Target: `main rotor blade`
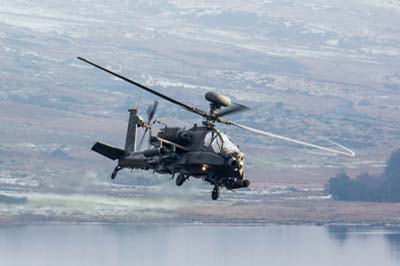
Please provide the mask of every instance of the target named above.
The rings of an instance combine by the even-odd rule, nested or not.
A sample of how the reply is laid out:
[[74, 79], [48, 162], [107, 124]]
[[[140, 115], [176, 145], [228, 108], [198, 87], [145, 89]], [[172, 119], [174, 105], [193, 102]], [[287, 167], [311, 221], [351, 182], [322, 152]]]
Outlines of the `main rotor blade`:
[[238, 123], [231, 121], [229, 121], [225, 124], [231, 124], [243, 129], [262, 135], [275, 138], [294, 143], [313, 148], [333, 153], [345, 155], [350, 157], [354, 157], [355, 155], [354, 151], [342, 145], [330, 140], [326, 140], [342, 149], [342, 151], [326, 147], [320, 146], [315, 144], [309, 143], [279, 135], [268, 132], [242, 125]]
[[191, 112], [198, 114], [202, 116], [209, 117], [209, 113], [197, 108], [188, 105], [178, 101], [172, 98], [158, 92], [152, 89], [141, 84], [130, 79], [98, 65], [88, 60], [81, 57], [77, 57], [77, 60], [78, 59], [89, 64], [110, 74], [121, 79], [138, 87], [149, 92], [162, 98], [166, 100], [182, 107]]
[[231, 106], [221, 111], [216, 114], [216, 117], [220, 117], [225, 116], [231, 114], [242, 112], [250, 109], [250, 108], [244, 105], [237, 103], [233, 103]]

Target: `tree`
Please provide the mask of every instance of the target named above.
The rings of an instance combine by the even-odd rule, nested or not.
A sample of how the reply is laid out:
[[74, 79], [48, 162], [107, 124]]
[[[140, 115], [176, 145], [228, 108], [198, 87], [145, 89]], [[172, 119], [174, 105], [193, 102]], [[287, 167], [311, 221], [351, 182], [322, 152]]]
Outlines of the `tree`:
[[344, 172], [341, 173], [329, 179], [328, 183], [326, 186], [326, 191], [330, 194], [331, 194], [334, 199], [339, 200], [349, 200], [350, 193], [349, 192], [350, 185], [351, 181], [350, 177]]
[[385, 186], [384, 184], [385, 190], [385, 199], [388, 201], [400, 202], [400, 149], [397, 149], [397, 150], [393, 152], [387, 161], [387, 163], [384, 174], [385, 178]]
[[392, 153], [388, 160], [384, 173], [381, 175], [370, 175], [366, 173], [359, 175], [356, 179], [352, 179], [344, 172], [330, 178], [326, 187], [327, 192], [331, 194], [333, 198], [337, 200], [362, 201], [372, 201], [379, 202], [383, 201], [394, 202], [400, 202], [400, 148]]

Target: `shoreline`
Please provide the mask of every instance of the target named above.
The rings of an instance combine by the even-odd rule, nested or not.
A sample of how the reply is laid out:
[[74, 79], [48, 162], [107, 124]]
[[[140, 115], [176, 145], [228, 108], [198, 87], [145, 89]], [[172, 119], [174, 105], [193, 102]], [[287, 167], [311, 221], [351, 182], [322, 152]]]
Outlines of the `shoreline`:
[[247, 221], [242, 220], [240, 221], [215, 221], [210, 220], [206, 221], [195, 220], [191, 221], [180, 220], [168, 221], [157, 221], [145, 220], [141, 221], [101, 220], [81, 220], [51, 219], [29, 219], [17, 217], [0, 217], [0, 226], [10, 226], [14, 225], [18, 226], [41, 225], [100, 225], [115, 225], [138, 226], [231, 226], [250, 227], [254, 226], [258, 227], [271, 226], [307, 226], [326, 227], [324, 226], [355, 228], [379, 228], [381, 229], [400, 228], [400, 223], [370, 222], [332, 222], [300, 221], [252, 221], [251, 220]]

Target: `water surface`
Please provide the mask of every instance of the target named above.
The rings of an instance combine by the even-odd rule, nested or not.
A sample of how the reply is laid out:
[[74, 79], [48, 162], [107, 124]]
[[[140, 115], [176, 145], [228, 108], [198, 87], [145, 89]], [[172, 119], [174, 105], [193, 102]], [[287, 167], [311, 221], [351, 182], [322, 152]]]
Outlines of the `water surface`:
[[212, 225], [176, 225], [170, 226], [162, 225], [107, 225], [90, 224], [86, 225], [46, 225], [0, 226], [0, 265], [14, 266], [37, 265], [43, 266], [86, 265], [106, 266], [117, 265], [218, 265], [240, 266], [246, 265], [303, 266], [315, 265], [322, 266], [346, 265], [357, 266], [383, 266], [400, 265], [400, 230], [329, 226], [282, 226], [278, 225], [256, 226]]

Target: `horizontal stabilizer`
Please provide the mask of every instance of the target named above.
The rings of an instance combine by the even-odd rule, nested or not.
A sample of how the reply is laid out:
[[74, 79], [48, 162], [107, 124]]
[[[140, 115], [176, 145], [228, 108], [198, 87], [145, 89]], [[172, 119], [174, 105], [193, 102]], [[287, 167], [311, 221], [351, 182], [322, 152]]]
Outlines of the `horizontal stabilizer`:
[[92, 150], [112, 160], [115, 160], [121, 158], [125, 153], [125, 151], [119, 148], [108, 145], [101, 142], [97, 142], [93, 145]]

